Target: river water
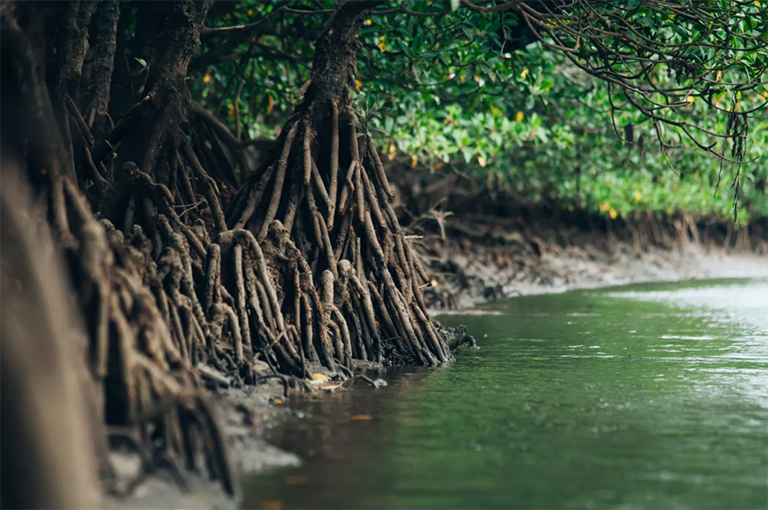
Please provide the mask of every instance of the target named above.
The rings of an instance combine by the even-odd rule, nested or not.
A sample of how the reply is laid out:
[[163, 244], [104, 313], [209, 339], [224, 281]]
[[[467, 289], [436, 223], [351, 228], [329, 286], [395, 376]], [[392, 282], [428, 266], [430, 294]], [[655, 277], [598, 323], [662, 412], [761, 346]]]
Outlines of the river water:
[[488, 304], [470, 314], [438, 317], [446, 325], [465, 324], [482, 349], [459, 351], [456, 362], [437, 370], [386, 372], [390, 385], [377, 391], [363, 385], [329, 395], [293, 398], [290, 404], [294, 416], [267, 431], [267, 440], [304, 458], [304, 465], [244, 479], [244, 508], [768, 508], [768, 281], [720, 281], [642, 285], [516, 298]]

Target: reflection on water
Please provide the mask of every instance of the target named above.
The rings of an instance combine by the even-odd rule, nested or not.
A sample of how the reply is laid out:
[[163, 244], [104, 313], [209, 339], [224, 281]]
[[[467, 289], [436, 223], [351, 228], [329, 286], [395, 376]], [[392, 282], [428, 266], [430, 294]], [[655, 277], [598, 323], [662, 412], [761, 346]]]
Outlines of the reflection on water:
[[376, 391], [362, 387], [319, 398], [294, 399], [290, 405], [307, 416], [285, 422], [269, 432], [268, 440], [305, 458], [303, 466], [244, 479], [244, 507], [338, 508], [768, 508], [768, 282], [723, 281], [702, 283], [647, 285], [512, 299], [483, 307], [494, 314], [441, 317], [443, 323], [468, 325], [482, 350], [460, 352], [456, 363], [438, 370], [388, 372], [389, 386]]

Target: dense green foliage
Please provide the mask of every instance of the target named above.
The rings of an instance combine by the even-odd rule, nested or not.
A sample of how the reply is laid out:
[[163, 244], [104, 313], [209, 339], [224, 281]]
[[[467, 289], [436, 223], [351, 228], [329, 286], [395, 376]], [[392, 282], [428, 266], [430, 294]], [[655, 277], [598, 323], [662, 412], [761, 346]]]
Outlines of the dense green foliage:
[[[382, 6], [366, 20], [360, 32], [357, 103], [360, 116], [390, 160], [443, 172], [461, 172], [483, 181], [496, 182], [523, 199], [581, 208], [613, 217], [628, 217], [638, 211], [730, 218], [737, 208], [739, 223], [768, 214], [765, 192], [768, 118], [761, 109], [768, 95], [762, 75], [768, 56], [761, 44], [768, 36], [767, 14], [760, 2], [707, 2], [713, 19], [695, 19], [678, 12], [634, 2], [614, 17], [615, 33], [627, 34], [610, 40], [601, 33], [574, 37], [568, 33], [568, 19], [543, 22], [567, 27], [542, 41], [511, 12], [480, 13], [465, 4], [452, 12], [446, 3], [409, 1]], [[309, 76], [313, 42], [329, 12], [286, 9], [284, 3], [244, 2], [219, 4], [207, 23], [212, 27], [244, 25], [243, 31], [204, 34], [201, 55], [193, 62], [192, 93], [245, 138], [272, 138], [296, 103], [296, 93]], [[748, 112], [748, 135], [726, 139], [715, 135], [731, 134], [741, 117], [730, 112]], [[553, 44], [576, 49], [571, 53], [547, 46]], [[622, 62], [603, 56], [613, 51]], [[600, 54], [607, 65], [592, 61]], [[744, 154], [733, 146], [744, 143]], [[421, 16], [409, 11], [440, 15]]]

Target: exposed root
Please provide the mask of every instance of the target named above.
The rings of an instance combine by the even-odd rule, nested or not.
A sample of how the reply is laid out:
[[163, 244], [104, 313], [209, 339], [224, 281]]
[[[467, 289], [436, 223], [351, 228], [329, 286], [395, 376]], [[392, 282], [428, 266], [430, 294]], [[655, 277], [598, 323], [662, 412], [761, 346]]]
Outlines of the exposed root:
[[[282, 262], [272, 268], [281, 297], [280, 311], [284, 314], [320, 326], [305, 328], [304, 341], [292, 346], [295, 352], [333, 369], [337, 359], [349, 368], [352, 357], [381, 363], [390, 361], [384, 353], [398, 352], [398, 359], [423, 364], [436, 364], [452, 359], [444, 340], [428, 319], [419, 288], [427, 281], [425, 272], [404, 235], [389, 201], [389, 186], [376, 163], [375, 148], [366, 136], [358, 137], [354, 115], [346, 111], [343, 131], [349, 141], [341, 150], [336, 102], [331, 102], [326, 109], [330, 114], [329, 147], [323, 146], [319, 133], [324, 130], [317, 123], [313, 106], [297, 113], [278, 145], [280, 156], [247, 183], [239, 198], [242, 205], [232, 208], [229, 223], [236, 229], [244, 227], [253, 231], [258, 239], [267, 241], [271, 258]], [[266, 189], [272, 190], [269, 202], [261, 200]], [[337, 182], [344, 183], [337, 200]], [[324, 299], [317, 299], [317, 289], [323, 290]], [[339, 157], [350, 163], [339, 165]]]

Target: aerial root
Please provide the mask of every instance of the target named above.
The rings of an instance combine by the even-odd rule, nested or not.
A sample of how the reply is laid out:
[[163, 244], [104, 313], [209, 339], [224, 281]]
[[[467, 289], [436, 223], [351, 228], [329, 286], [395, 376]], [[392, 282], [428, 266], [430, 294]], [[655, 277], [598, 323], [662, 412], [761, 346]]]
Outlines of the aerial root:
[[[376, 149], [367, 135], [358, 136], [357, 122], [349, 111], [344, 110], [344, 121], [340, 123], [341, 110], [335, 102], [329, 102], [330, 133], [322, 136], [323, 130], [314, 123], [311, 106], [296, 114], [273, 152], [277, 157], [266, 161], [234, 199], [228, 218], [230, 226], [254, 232], [257, 240], [271, 247], [266, 257], [298, 268], [297, 272], [280, 270], [278, 262], [271, 266], [280, 305], [270, 307], [291, 318], [302, 338], [295, 346], [297, 354], [331, 368], [338, 362], [348, 367], [353, 358], [382, 362], [386, 353], [396, 353], [397, 359], [426, 364], [436, 364], [452, 359], [444, 340], [427, 316], [421, 289], [430, 279], [404, 235], [390, 203], [393, 194]], [[330, 288], [322, 279], [326, 273], [334, 279]], [[326, 151], [321, 150], [323, 139], [330, 143]], [[270, 200], [262, 198], [271, 189]], [[342, 160], [346, 171], [339, 171]], [[341, 138], [348, 142], [340, 148]]]

